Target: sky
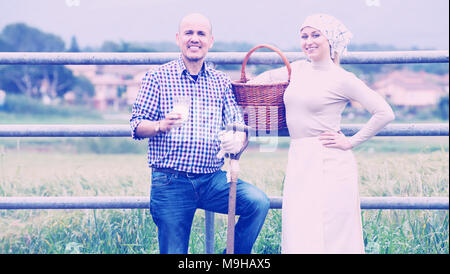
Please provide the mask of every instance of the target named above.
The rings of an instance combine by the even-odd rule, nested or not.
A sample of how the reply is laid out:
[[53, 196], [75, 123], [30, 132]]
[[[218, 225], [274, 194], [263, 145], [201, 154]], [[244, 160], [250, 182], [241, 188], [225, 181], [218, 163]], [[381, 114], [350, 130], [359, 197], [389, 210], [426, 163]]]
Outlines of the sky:
[[399, 49], [411, 49], [409, 48], [449, 50], [449, 0], [273, 0], [0, 0], [0, 30], [10, 23], [23, 22], [40, 30], [58, 35], [66, 42], [66, 48], [70, 45], [71, 36], [75, 36], [81, 48], [88, 46], [99, 47], [106, 40], [118, 42], [174, 42], [180, 19], [185, 15], [194, 12], [199, 12], [209, 17], [212, 23], [215, 41], [228, 42], [247, 42], [253, 44], [268, 43], [284, 49], [299, 48], [299, 27], [307, 16], [314, 13], [327, 13], [341, 20], [354, 35], [351, 43], [360, 44], [374, 43], [393, 46]]

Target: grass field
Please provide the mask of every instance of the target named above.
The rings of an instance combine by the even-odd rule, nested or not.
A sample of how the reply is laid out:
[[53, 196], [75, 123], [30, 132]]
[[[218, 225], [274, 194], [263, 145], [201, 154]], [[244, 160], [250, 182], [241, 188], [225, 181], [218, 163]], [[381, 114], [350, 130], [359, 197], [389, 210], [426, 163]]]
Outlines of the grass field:
[[[19, 146], [15, 140], [1, 140], [0, 145], [0, 196], [144, 196], [150, 193], [150, 171], [147, 166], [145, 153], [124, 154], [103, 152], [93, 153], [76, 146], [66, 150], [61, 148], [74, 145], [65, 141], [52, 143], [42, 142], [37, 144], [22, 138]], [[158, 253], [157, 231], [148, 210], [139, 209], [87, 210], [0, 210], [0, 253]], [[449, 168], [448, 137], [424, 137], [418, 138], [398, 137], [388, 139], [376, 138], [354, 151], [359, 164], [361, 196], [449, 196]], [[449, 235], [448, 210], [362, 210], [364, 236], [367, 253], [449, 253]], [[254, 145], [242, 156], [240, 178], [256, 185], [270, 196], [281, 196], [283, 179], [287, 158], [286, 141], [280, 140], [278, 148], [271, 152], [262, 152], [259, 144]], [[270, 210], [262, 231], [253, 249], [253, 253], [279, 253], [281, 237], [281, 210]], [[204, 211], [198, 210], [194, 220], [190, 242], [189, 253], [204, 253]], [[226, 242], [226, 216], [216, 214], [215, 229], [215, 242], [216, 252], [221, 252]], [[107, 141], [110, 146], [115, 141]]]

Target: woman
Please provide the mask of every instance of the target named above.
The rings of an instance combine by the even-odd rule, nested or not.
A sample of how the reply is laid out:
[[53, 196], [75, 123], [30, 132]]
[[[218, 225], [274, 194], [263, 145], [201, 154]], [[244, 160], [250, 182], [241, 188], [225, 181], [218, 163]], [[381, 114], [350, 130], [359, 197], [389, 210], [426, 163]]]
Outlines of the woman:
[[[307, 18], [300, 29], [301, 47], [309, 61], [296, 61], [291, 64], [292, 70], [291, 81], [284, 95], [287, 123], [291, 138], [283, 195], [282, 228], [282, 253], [364, 253], [364, 248], [358, 188], [357, 166], [351, 149], [375, 135], [395, 118], [392, 109], [381, 96], [367, 86], [353, 74], [339, 67], [339, 57], [343, 54], [352, 35], [343, 24], [333, 17], [325, 14], [315, 14]], [[341, 114], [349, 100], [358, 102], [372, 114], [371, 118], [354, 136], [346, 137], [340, 130]], [[286, 68], [281, 68], [263, 73], [251, 82], [279, 82], [287, 80]]]

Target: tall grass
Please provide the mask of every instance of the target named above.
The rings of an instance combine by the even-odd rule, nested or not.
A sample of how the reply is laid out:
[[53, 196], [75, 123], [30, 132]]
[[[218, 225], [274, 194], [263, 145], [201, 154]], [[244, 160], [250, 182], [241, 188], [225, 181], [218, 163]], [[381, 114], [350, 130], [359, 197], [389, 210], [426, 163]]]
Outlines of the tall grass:
[[[0, 253], [148, 253], [158, 253], [157, 229], [147, 209], [106, 209], [102, 210], [84, 209], [80, 210], [0, 210]], [[145, 154], [105, 154], [83, 153], [41, 153], [33, 151], [0, 148], [0, 196], [139, 196], [150, 195], [150, 171], [147, 166]], [[360, 185], [361, 196], [448, 196], [449, 151], [447, 142], [441, 150], [430, 151], [424, 146], [420, 152], [390, 152], [374, 151], [363, 147], [355, 152], [359, 165]], [[448, 211], [432, 210], [362, 210], [365, 246], [367, 253], [449, 253]], [[261, 153], [254, 147], [245, 153], [240, 162], [241, 171], [240, 178], [252, 183], [271, 196], [282, 196], [282, 186], [288, 151], [281, 149], [268, 153]], [[281, 210], [270, 210], [264, 226], [253, 249], [253, 253], [279, 253], [281, 249]], [[204, 253], [204, 211], [198, 210], [194, 219], [189, 248], [189, 253]], [[218, 254], [224, 249], [226, 240], [226, 216], [216, 213], [215, 224], [215, 250]]]

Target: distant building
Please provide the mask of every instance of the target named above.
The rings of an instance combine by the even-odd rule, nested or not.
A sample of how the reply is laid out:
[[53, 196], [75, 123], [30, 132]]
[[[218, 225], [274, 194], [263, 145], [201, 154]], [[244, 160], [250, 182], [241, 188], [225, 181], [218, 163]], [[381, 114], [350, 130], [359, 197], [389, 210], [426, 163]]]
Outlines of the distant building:
[[[115, 109], [124, 108], [130, 106], [134, 103], [142, 81], [147, 71], [154, 69], [159, 65], [135, 65], [131, 66], [125, 65], [67, 65], [68, 68], [77, 76], [83, 75], [85, 77], [95, 86], [95, 95], [92, 99], [92, 104], [97, 110]], [[240, 80], [240, 70], [231, 70], [229, 71], [224, 71], [234, 80]], [[69, 92], [65, 98], [67, 103], [74, 103], [74, 95]], [[247, 74], [247, 77], [254, 77], [250, 70]]]
[[423, 71], [417, 72], [404, 69], [391, 72], [380, 76], [372, 86], [372, 88], [388, 99], [391, 104], [398, 106], [409, 106], [420, 107], [436, 105], [439, 101], [440, 98], [449, 92], [449, 75], [439, 75], [427, 73]]
[[[95, 108], [99, 110], [113, 109], [117, 110], [133, 104], [142, 80], [146, 72], [154, 68], [156, 66], [148, 65], [135, 65], [131, 66], [125, 65], [99, 65], [91, 66], [70, 65], [66, 66], [77, 76], [82, 75], [88, 79], [94, 85], [95, 91], [95, 95], [92, 99], [92, 103]], [[73, 98], [67, 98], [69, 102]]]

